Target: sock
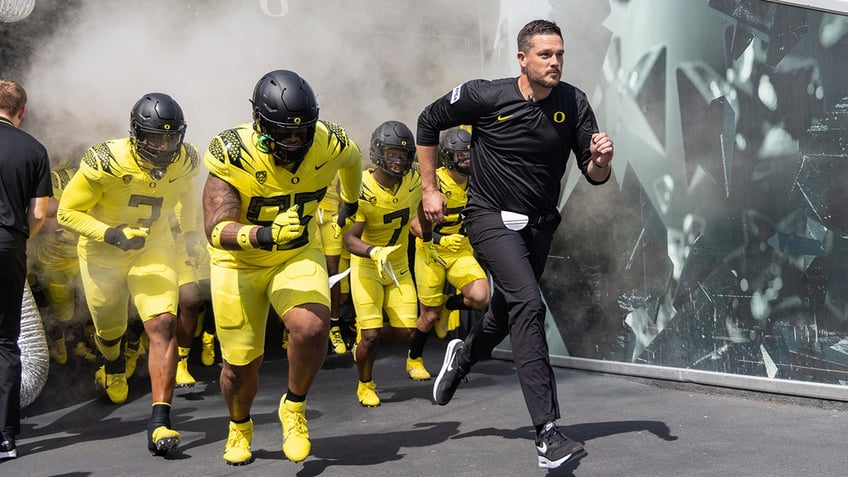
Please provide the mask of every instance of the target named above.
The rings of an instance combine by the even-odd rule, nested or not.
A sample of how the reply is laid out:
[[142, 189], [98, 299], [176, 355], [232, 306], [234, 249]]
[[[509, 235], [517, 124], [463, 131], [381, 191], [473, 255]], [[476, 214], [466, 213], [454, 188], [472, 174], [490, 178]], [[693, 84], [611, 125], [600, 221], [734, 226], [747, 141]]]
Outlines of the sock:
[[416, 329], [409, 348], [409, 358], [416, 359], [422, 356], [424, 346], [427, 340], [428, 334]]
[[451, 310], [467, 310], [472, 308], [464, 304], [464, 296], [460, 294], [451, 296], [447, 299], [444, 305], [446, 309]]
[[246, 423], [251, 420], [251, 416], [249, 415], [243, 419], [235, 420], [231, 419], [231, 423], [232, 422], [236, 424], [242, 424]]
[[286, 401], [293, 402], [304, 402], [306, 399], [306, 395], [300, 395], [296, 394], [289, 389], [287, 389], [286, 396]]
[[125, 372], [125, 359], [122, 353], [116, 360], [112, 361], [105, 361], [105, 374], [119, 374]]
[[170, 428], [170, 414], [171, 404], [166, 402], [153, 402], [150, 422], [151, 426], [151, 430], [161, 426], [164, 426]]

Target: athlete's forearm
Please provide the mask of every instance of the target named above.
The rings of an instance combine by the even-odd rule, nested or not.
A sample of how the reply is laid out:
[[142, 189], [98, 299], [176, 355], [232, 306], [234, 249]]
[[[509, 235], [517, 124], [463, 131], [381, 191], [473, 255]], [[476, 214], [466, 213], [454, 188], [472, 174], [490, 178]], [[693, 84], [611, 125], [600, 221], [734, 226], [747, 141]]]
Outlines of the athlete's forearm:
[[249, 245], [253, 248], [260, 248], [256, 235], [260, 226], [243, 224], [238, 221], [240, 216], [240, 198], [238, 193], [232, 185], [209, 173], [203, 192], [204, 224], [204, 230], [209, 241], [214, 247], [230, 250], [244, 249], [243, 245]]

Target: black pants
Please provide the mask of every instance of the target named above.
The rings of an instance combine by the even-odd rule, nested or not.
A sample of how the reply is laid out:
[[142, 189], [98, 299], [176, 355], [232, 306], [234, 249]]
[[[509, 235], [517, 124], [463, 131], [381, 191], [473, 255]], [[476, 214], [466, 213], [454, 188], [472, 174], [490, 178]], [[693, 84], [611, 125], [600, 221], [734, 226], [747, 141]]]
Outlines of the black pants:
[[0, 230], [0, 273], [2, 285], [0, 289], [0, 432], [5, 439], [14, 438], [20, 431], [20, 392], [22, 371], [21, 366], [21, 355], [18, 343], [20, 332], [22, 299], [26, 276], [26, 240], [22, 237], [11, 237]]
[[533, 424], [539, 426], [560, 417], [554, 373], [551, 367], [544, 325], [546, 309], [543, 303], [538, 281], [543, 272], [554, 233], [560, 218], [514, 232], [504, 227], [499, 213], [475, 211], [464, 219], [470, 241], [483, 265], [491, 273], [494, 283], [494, 291], [489, 309], [481, 320], [475, 324], [465, 341], [465, 346], [458, 359], [459, 368], [468, 371], [476, 361], [490, 356], [491, 352], [506, 336], [510, 336], [512, 352], [524, 398]]

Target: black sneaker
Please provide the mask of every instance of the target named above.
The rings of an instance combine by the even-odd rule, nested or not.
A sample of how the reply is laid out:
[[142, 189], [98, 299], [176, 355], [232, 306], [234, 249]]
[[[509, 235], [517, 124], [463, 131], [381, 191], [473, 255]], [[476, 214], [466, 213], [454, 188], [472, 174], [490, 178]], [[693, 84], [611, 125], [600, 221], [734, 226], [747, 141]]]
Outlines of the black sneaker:
[[464, 342], [459, 339], [454, 339], [448, 343], [441, 369], [434, 383], [433, 392], [434, 401], [439, 405], [445, 405], [449, 403], [453, 396], [461, 381], [465, 377], [465, 373], [460, 370], [458, 366], [458, 358], [459, 352], [464, 348]]
[[587, 455], [586, 451], [580, 443], [573, 440], [561, 433], [555, 423], [551, 422], [545, 425], [543, 431], [536, 437], [536, 445], [538, 456], [539, 467], [549, 469], [554, 469], [569, 461], [574, 462]]
[[17, 457], [17, 453], [15, 443], [13, 439], [7, 439], [0, 442], [0, 460], [13, 459]]

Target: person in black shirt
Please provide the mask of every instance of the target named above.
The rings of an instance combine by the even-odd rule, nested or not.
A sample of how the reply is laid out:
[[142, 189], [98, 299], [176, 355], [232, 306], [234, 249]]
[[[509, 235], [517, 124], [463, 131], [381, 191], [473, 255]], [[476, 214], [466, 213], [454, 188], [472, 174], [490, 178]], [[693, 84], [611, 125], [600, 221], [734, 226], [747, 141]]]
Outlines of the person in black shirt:
[[0, 80], [0, 266], [3, 285], [0, 289], [0, 460], [18, 457], [14, 439], [20, 431], [20, 390], [22, 375], [20, 352], [18, 340], [20, 334], [22, 301], [27, 271], [26, 260], [26, 243], [28, 238], [36, 234], [46, 218], [48, 201], [52, 194], [49, 160], [45, 147], [27, 133], [18, 128], [26, 112], [26, 92], [18, 83], [8, 80]]
[[433, 386], [434, 401], [441, 406], [447, 404], [475, 361], [490, 356], [491, 350], [509, 334], [517, 372], [530, 416], [537, 432], [536, 443], [540, 468], [554, 468], [587, 455], [581, 444], [564, 436], [555, 425], [560, 413], [544, 329], [545, 312], [538, 281], [543, 272], [553, 235], [561, 219], [557, 206], [561, 180], [570, 154], [574, 153], [577, 165], [590, 184], [599, 185], [609, 180], [614, 147], [610, 138], [598, 129], [595, 116], [584, 92], [561, 80], [564, 50], [562, 34], [556, 23], [535, 19], [519, 31], [517, 59], [521, 68], [521, 76], [490, 81], [478, 79], [466, 82], [426, 107], [419, 116], [417, 138], [425, 219], [435, 222], [443, 221], [445, 204], [434, 175], [440, 131], [462, 124], [472, 124], [472, 168], [468, 189], [468, 203], [463, 212], [469, 240], [496, 285], [488, 311], [464, 339], [449, 342], [441, 370]]

